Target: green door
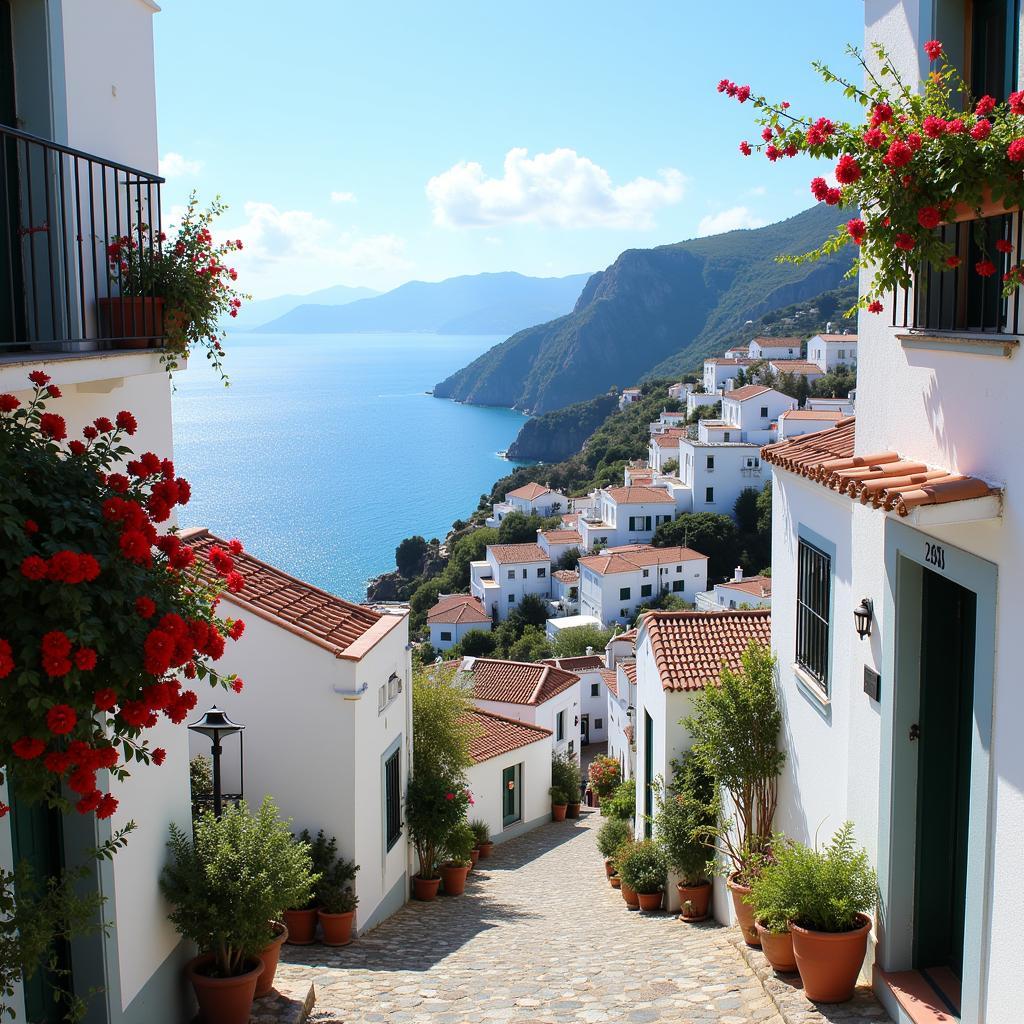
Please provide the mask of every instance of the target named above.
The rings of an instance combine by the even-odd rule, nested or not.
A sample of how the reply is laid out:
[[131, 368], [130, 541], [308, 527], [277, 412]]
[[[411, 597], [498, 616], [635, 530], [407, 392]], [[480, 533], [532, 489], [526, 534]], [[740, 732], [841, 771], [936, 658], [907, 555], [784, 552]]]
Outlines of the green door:
[[917, 969], [948, 968], [958, 977], [962, 976], [964, 934], [974, 682], [975, 594], [927, 569], [923, 574], [922, 611], [921, 689], [919, 721], [917, 834], [915, 900], [914, 958]]
[[650, 838], [652, 834], [652, 827], [654, 771], [653, 744], [654, 736], [653, 719], [645, 709], [644, 716], [644, 828], [645, 837]]
[[506, 827], [519, 821], [521, 817], [521, 765], [517, 764], [504, 769], [502, 775], [502, 792], [503, 826]]

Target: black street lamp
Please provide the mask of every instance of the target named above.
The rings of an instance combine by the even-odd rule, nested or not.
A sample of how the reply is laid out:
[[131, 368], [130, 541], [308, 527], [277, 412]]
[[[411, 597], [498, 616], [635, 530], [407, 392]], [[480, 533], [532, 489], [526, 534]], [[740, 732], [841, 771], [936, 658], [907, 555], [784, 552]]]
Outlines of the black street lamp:
[[863, 598], [860, 604], [855, 608], [853, 612], [855, 623], [855, 628], [861, 640], [871, 635], [873, 619], [873, 602], [868, 598]]
[[204, 735], [212, 741], [213, 794], [214, 812], [218, 818], [222, 812], [222, 803], [220, 761], [222, 751], [221, 738], [243, 733], [245, 726], [233, 722], [226, 713], [213, 706], [198, 720], [188, 726], [188, 730]]

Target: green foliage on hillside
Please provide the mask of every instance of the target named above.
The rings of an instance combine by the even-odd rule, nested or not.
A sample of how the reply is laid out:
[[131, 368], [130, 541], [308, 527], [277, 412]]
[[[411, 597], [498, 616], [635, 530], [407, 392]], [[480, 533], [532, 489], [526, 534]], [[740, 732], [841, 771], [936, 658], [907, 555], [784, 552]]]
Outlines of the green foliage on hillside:
[[609, 393], [534, 417], [527, 421], [506, 453], [510, 459], [535, 460], [546, 462], [556, 462], [569, 458], [580, 450], [584, 443], [618, 406], [618, 396]]

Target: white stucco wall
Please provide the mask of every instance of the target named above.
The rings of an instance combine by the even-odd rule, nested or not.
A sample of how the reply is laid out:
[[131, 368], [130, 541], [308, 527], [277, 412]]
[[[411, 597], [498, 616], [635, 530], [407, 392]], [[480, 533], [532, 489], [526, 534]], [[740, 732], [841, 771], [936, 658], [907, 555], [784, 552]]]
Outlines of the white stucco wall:
[[[588, 715], [590, 724], [589, 735], [591, 743], [606, 742], [608, 728], [607, 711], [608, 692], [599, 671], [580, 672], [580, 713]], [[601, 723], [600, 729], [595, 724], [599, 719]], [[591, 693], [596, 686], [596, 694]]]
[[[487, 823], [493, 841], [500, 842], [509, 835], [520, 834], [524, 826], [532, 822], [538, 824], [550, 818], [551, 758], [551, 745], [545, 736], [536, 741], [512, 751], [473, 765], [467, 772], [469, 787], [475, 802], [469, 813], [470, 819], [480, 819]], [[503, 769], [521, 763], [520, 821], [505, 828], [503, 823], [502, 786]]]
[[[741, 492], [749, 487], [761, 491], [769, 475], [760, 460], [760, 449], [757, 445], [734, 444], [705, 445], [684, 440], [680, 445], [680, 476], [684, 483], [693, 490], [693, 512], [709, 511], [733, 516], [735, 503]], [[713, 469], [707, 467], [708, 455], [714, 458]], [[712, 500], [707, 502], [707, 490], [713, 488]]]
[[[475, 630], [486, 632], [491, 632], [491, 623], [466, 622], [468, 623], [431, 623], [429, 627], [431, 645], [440, 650], [445, 650], [462, 641], [467, 634]], [[449, 634], [448, 639], [443, 638], [442, 634]]]
[[[568, 753], [572, 743], [572, 752], [578, 757], [580, 749], [580, 733], [577, 718], [580, 712], [580, 686], [578, 682], [541, 704], [532, 705], [486, 700], [474, 698], [474, 702], [482, 709], [519, 721], [526, 722], [551, 730], [552, 734], [549, 745], [551, 752], [561, 754]], [[565, 711], [565, 731], [563, 740], [557, 740], [556, 717]]]

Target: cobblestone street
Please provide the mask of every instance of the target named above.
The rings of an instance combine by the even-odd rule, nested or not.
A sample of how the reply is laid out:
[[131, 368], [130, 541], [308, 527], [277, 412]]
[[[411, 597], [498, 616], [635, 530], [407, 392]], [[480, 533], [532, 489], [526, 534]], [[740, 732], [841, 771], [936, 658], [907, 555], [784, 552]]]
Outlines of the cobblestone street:
[[320, 1024], [478, 1024], [492, 1021], [513, 1024], [596, 1024], [603, 1022], [698, 1024], [780, 1024], [775, 1006], [734, 945], [732, 931], [712, 924], [685, 925], [668, 914], [648, 915], [628, 911], [619, 893], [608, 885], [593, 836], [602, 819], [595, 812], [574, 822], [552, 823], [499, 847], [471, 876], [465, 896], [410, 904], [375, 930], [344, 948], [285, 946], [280, 974], [290, 987], [316, 986], [316, 1005], [309, 1019]]

